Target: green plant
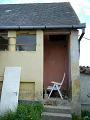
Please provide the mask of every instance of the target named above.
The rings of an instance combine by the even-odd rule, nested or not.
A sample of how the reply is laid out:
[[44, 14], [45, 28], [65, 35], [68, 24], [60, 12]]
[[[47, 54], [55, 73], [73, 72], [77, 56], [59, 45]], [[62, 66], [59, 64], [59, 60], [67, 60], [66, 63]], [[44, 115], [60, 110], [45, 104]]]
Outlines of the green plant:
[[81, 120], [77, 115], [76, 116], [74, 112], [72, 115], [72, 120]]
[[90, 120], [90, 112], [88, 111], [81, 111], [81, 118], [80, 118], [76, 115], [73, 113], [72, 116], [72, 120]]
[[0, 119], [1, 120], [41, 120], [41, 114], [43, 110], [43, 105], [40, 103], [36, 103], [28, 104], [22, 103], [24, 104], [19, 104], [17, 108], [16, 112], [13, 112], [11, 111], [5, 114], [3, 115], [5, 116], [1, 116]]
[[90, 112], [88, 111], [82, 111], [81, 114], [81, 118], [82, 116], [83, 120], [90, 120]]
[[0, 117], [0, 120], [15, 120], [15, 113], [10, 111], [4, 114], [4, 115]]
[[82, 118], [83, 117], [87, 116], [90, 117], [90, 112], [88, 111], [82, 111], [81, 114]]

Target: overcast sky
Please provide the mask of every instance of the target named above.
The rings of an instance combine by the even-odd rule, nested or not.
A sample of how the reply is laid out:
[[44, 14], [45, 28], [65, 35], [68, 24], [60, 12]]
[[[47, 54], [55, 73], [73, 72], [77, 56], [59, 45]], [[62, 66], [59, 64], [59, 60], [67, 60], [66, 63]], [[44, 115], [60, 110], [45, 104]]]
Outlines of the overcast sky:
[[[82, 23], [86, 23], [87, 26], [85, 36], [83, 36], [89, 39], [90, 39], [90, 0], [0, 0], [0, 4], [6, 4], [21, 3], [40, 3], [44, 2], [42, 3], [49, 2], [70, 2], [72, 6], [77, 14], [79, 18]], [[90, 40], [87, 40], [83, 38], [81, 42], [81, 46], [80, 65], [90, 66], [90, 52], [89, 54], [90, 50]]]

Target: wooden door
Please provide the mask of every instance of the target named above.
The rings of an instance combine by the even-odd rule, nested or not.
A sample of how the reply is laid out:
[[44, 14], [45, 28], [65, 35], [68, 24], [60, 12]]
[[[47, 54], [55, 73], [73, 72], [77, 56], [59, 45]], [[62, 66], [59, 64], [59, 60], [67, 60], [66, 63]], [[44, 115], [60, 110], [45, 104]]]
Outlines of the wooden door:
[[[65, 71], [66, 73], [67, 74], [67, 70], [68, 64], [67, 66], [68, 61], [67, 56], [67, 41], [65, 36], [64, 38], [59, 36], [57, 37], [53, 36], [52, 35], [51, 39], [49, 36], [45, 36], [44, 39], [45, 37], [44, 42], [44, 88], [46, 89], [49, 84], [50, 86], [50, 82], [53, 81], [60, 82], [60, 81], [62, 78]], [[66, 76], [63, 87], [64, 90], [67, 90], [68, 84], [67, 76], [66, 74]], [[53, 37], [53, 39], [54, 40], [49, 40], [52, 39], [52, 38]]]

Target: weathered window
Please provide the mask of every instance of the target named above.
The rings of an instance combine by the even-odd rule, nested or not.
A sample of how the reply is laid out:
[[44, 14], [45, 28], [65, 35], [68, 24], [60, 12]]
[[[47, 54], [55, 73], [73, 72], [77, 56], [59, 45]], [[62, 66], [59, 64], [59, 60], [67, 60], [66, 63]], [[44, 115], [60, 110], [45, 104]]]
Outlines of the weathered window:
[[0, 51], [4, 51], [8, 50], [8, 37], [6, 36], [8, 36], [6, 31], [0, 31]]
[[17, 35], [16, 42], [16, 50], [19, 51], [36, 51], [36, 36], [34, 33], [33, 35], [27, 34], [19, 34], [21, 35]]

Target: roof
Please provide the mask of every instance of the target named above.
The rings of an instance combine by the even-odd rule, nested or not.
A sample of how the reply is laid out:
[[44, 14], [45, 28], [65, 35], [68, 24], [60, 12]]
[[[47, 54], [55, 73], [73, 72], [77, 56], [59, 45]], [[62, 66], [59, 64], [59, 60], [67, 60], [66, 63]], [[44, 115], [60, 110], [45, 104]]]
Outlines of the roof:
[[20, 28], [24, 29], [28, 28], [27, 29], [33, 28], [38, 29], [38, 28], [42, 29], [47, 28], [79, 28], [85, 27], [85, 24], [81, 24], [75, 12], [71, 6], [69, 2], [61, 2], [59, 3], [40, 3], [24, 4], [1, 4], [0, 7], [0, 29], [20, 29]]
[[80, 66], [80, 73], [81, 73], [85, 74], [90, 75], [90, 67], [88, 66]]

